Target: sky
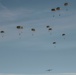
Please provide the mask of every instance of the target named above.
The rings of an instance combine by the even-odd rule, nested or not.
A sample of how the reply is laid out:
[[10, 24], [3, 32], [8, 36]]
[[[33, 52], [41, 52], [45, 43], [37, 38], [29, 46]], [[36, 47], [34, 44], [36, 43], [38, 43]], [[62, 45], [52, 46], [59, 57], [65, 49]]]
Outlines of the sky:
[[[0, 31], [4, 31], [4, 33], [0, 33], [0, 75], [30, 75], [34, 74], [41, 75], [76, 75], [76, 9], [76, 0], [0, 0]], [[57, 8], [55, 7], [60, 7], [60, 10], [58, 11], [51, 11], [52, 8]], [[48, 25], [53, 29], [51, 31], [47, 30], [49, 29], [45, 27]], [[18, 26], [23, 26], [23, 29], [19, 29], [15, 28]], [[68, 6], [64, 6], [65, 1], [66, 2], [68, 2]], [[31, 31], [32, 28], [35, 28], [35, 32]], [[46, 71], [50, 69], [52, 69], [52, 71]], [[65, 34], [65, 36], [62, 36], [62, 34]], [[53, 44], [53, 42], [56, 42], [56, 44]]]

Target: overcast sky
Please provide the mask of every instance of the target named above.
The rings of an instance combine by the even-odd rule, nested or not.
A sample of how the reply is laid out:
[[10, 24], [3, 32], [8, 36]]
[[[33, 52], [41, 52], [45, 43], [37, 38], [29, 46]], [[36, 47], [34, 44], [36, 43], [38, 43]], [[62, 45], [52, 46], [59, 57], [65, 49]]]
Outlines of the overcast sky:
[[[0, 33], [0, 75], [17, 74], [47, 74], [49, 75], [51, 73], [52, 75], [56, 74], [65, 75], [75, 75], [76, 71], [76, 9], [76, 0], [0, 0], [0, 31], [4, 31], [6, 33]], [[61, 10], [57, 11], [51, 11], [52, 8], [55, 8], [60, 6]], [[48, 24], [52, 29], [50, 32], [46, 27]], [[17, 29], [16, 26], [19, 26], [17, 25], [23, 26], [23, 29]], [[65, 1], [66, 2], [68, 2], [68, 6], [64, 6]], [[35, 28], [35, 32], [33, 32], [32, 33], [31, 28]], [[52, 69], [52, 71], [47, 71], [48, 69]], [[64, 32], [65, 36], [61, 36]], [[53, 44], [53, 42], [56, 42], [56, 44]], [[21, 35], [18, 34], [21, 33]]]

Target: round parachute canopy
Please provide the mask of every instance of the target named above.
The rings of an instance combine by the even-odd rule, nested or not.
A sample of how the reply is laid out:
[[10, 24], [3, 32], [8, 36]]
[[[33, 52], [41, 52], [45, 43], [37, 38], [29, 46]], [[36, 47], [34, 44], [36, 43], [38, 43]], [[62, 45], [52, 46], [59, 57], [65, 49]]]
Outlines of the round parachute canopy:
[[64, 3], [64, 6], [68, 6], [68, 3]]
[[20, 26], [15, 27], [18, 29], [20, 29]]
[[0, 33], [4, 33], [4, 31], [0, 31]]
[[19, 29], [23, 29], [23, 26], [18, 26], [15, 28]]
[[46, 28], [49, 28], [51, 26], [47, 25]]
[[56, 9], [54, 8], [52, 8], [51, 11], [56, 11]]
[[52, 71], [52, 69], [47, 69], [49, 70], [45, 70], [48, 71]]
[[53, 44], [56, 44], [56, 42], [53, 42]]
[[64, 32], [62, 35], [63, 36], [65, 36]]
[[32, 27], [31, 31], [35, 31], [34, 27], [33, 29]]
[[62, 8], [58, 7], [57, 6], [56, 10], [60, 10]]
[[52, 28], [47, 29], [50, 30], [52, 30]]

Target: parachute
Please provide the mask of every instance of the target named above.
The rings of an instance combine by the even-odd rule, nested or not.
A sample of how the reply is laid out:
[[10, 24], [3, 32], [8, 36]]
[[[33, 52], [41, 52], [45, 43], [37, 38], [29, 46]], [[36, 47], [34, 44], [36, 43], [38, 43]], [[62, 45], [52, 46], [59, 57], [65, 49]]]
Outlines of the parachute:
[[[35, 32], [35, 28], [31, 28], [31, 31], [34, 32]], [[34, 35], [32, 32], [32, 37]]]
[[35, 31], [34, 27], [33, 29], [32, 27], [31, 31]]
[[0, 33], [4, 33], [4, 31], [0, 31]]
[[20, 36], [22, 32], [23, 31], [20, 31], [21, 30], [23, 29], [23, 26], [16, 26], [17, 29], [19, 29], [19, 33]]
[[49, 31], [51, 36], [52, 32], [51, 34], [52, 29], [51, 26], [50, 28], [49, 26], [48, 31]]
[[64, 6], [68, 6], [68, 3], [64, 3]]
[[[65, 36], [64, 32], [62, 35], [63, 36]], [[65, 37], [64, 38], [65, 40]]]
[[[56, 10], [58, 11], [62, 8], [59, 7], [57, 7]], [[59, 15], [60, 17], [60, 12]]]
[[62, 35], [63, 36], [65, 36], [64, 32]]
[[49, 69], [45, 71], [50, 71], [48, 72], [52, 71], [52, 69]]
[[56, 42], [53, 42], [53, 44], [56, 44]]
[[62, 8], [58, 7], [57, 6], [56, 10], [60, 10]]
[[4, 35], [3, 34], [6, 32], [2, 30], [1, 32], [0, 30], [0, 32], [2, 35], [3, 38]]
[[[51, 11], [54, 12], [57, 10], [54, 8], [52, 8]], [[54, 13], [53, 16], [54, 17], [55, 17]]]
[[52, 44], [55, 46], [53, 47], [56, 47], [56, 43], [55, 40]]
[[[68, 6], [69, 5], [66, 1], [64, 4], [64, 6]], [[68, 11], [68, 8], [66, 8], [66, 11]]]
[[54, 8], [52, 8], [51, 11], [56, 11], [56, 9]]
[[23, 29], [23, 26], [18, 26], [15, 28], [19, 29]]
[[51, 28], [48, 29], [49, 31], [53, 29]]
[[49, 28], [51, 26], [47, 25], [46, 28]]

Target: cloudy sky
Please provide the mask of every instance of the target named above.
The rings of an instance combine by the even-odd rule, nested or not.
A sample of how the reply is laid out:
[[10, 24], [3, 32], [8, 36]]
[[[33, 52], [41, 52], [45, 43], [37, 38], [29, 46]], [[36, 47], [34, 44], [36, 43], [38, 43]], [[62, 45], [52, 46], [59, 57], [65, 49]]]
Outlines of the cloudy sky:
[[[41, 74], [39, 75], [46, 74], [44, 75], [48, 74], [49, 75], [50, 73], [53, 75], [57, 74], [64, 75], [75, 75], [76, 73], [76, 9], [76, 0], [0, 0], [0, 31], [4, 31], [4, 33], [0, 33], [0, 75], [13, 75], [24, 74], [22, 75], [28, 74], [26, 75], [33, 74]], [[61, 10], [57, 11], [51, 11], [52, 8], [55, 8], [60, 6]], [[48, 25], [53, 29], [51, 31], [47, 30], [49, 29], [45, 27]], [[16, 26], [19, 26], [17, 25], [23, 26], [23, 29], [17, 29]], [[64, 6], [65, 1], [66, 2], [68, 2], [68, 6]], [[31, 28], [35, 28], [35, 31], [33, 32], [32, 33]], [[52, 71], [47, 71], [48, 69], [52, 69]], [[65, 36], [61, 36], [64, 32]], [[53, 44], [53, 42], [56, 42], [56, 44]], [[18, 34], [20, 33], [21, 35]]]

